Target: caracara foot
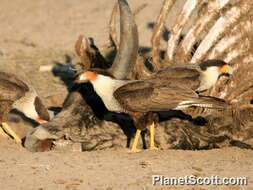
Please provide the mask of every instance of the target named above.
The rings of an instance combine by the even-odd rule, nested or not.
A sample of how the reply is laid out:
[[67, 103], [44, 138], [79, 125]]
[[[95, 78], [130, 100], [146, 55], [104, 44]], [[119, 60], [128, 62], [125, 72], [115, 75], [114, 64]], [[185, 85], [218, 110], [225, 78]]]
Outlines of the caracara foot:
[[159, 150], [159, 148], [155, 146], [151, 146], [151, 148], [150, 146], [148, 150]]
[[142, 151], [142, 150], [137, 148], [133, 148], [129, 150], [128, 153], [137, 153]]
[[21, 138], [15, 133], [17, 132], [14, 132], [10, 126], [6, 123], [2, 123], [2, 127], [6, 133], [12, 137], [13, 137], [16, 142], [16, 143], [21, 144], [22, 142]]

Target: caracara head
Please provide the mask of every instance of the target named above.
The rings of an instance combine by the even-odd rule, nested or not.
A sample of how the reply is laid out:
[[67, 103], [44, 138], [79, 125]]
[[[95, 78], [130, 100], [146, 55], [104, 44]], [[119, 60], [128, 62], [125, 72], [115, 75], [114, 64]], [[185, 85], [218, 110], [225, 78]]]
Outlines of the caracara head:
[[198, 87], [198, 91], [203, 91], [209, 89], [215, 85], [220, 76], [225, 75], [231, 75], [233, 72], [233, 68], [230, 66], [225, 62], [221, 60], [208, 60], [199, 64], [201, 71], [201, 84], [199, 88]]
[[199, 65], [201, 69], [204, 72], [210, 70], [212, 70], [217, 71], [219, 75], [224, 75], [222, 74], [228, 75], [232, 75], [233, 71], [233, 68], [230, 66], [225, 62], [221, 60], [208, 60], [203, 62]]
[[219, 66], [219, 70], [220, 74], [225, 74], [232, 75], [233, 73], [233, 68], [227, 64], [224, 65], [220, 67]]
[[108, 78], [115, 79], [115, 78], [111, 73], [106, 70], [102, 69], [94, 68], [93, 69], [89, 69], [89, 70], [82, 73], [78, 75], [77, 80], [76, 78], [75, 83], [81, 83], [92, 82], [90, 83], [97, 81], [99, 79], [104, 78]]
[[92, 71], [86, 71], [84, 72], [77, 77], [79, 78], [75, 81], [78, 83], [82, 83], [94, 81], [97, 79], [98, 75], [96, 72]]

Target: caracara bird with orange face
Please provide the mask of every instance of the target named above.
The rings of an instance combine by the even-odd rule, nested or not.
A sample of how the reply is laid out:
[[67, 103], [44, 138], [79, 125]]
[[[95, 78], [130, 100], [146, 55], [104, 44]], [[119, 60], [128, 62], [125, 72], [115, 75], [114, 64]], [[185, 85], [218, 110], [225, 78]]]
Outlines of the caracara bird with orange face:
[[222, 74], [227, 73], [231, 73], [231, 68], [225, 62], [218, 60], [212, 60], [204, 62], [199, 65], [193, 65], [174, 67], [168, 67], [159, 71], [148, 78], [144, 80], [126, 80], [136, 60], [138, 48], [138, 35], [136, 25], [126, 0], [118, 0], [121, 20], [120, 27], [120, 43], [116, 58], [110, 69], [91, 69], [79, 75], [77, 81], [78, 83], [89, 82], [92, 84], [95, 91], [100, 97], [109, 111], [129, 114], [133, 119], [137, 129], [134, 141], [131, 150], [133, 152], [138, 152], [137, 145], [141, 131], [150, 125], [150, 149], [156, 149], [154, 138], [154, 121], [156, 121], [156, 113], [161, 111], [178, 110], [183, 110], [192, 106], [197, 107], [201, 107], [209, 109], [226, 109], [228, 105], [223, 100], [212, 97], [202, 96], [197, 93], [197, 91], [203, 91], [211, 88]]
[[5, 132], [12, 136], [16, 141], [17, 143], [21, 143], [21, 140], [15, 132], [11, 128], [7, 123], [8, 117], [8, 113], [13, 109], [15, 109], [22, 113], [27, 117], [35, 121], [39, 124], [42, 124], [50, 120], [50, 116], [48, 111], [42, 103], [36, 92], [33, 87], [29, 86], [14, 75], [3, 72], [0, 72], [0, 123]]
[[208, 109], [226, 109], [229, 105], [222, 100], [217, 98], [198, 95], [195, 90], [201, 90], [209, 88], [214, 81], [203, 79], [208, 79], [209, 75], [208, 72], [219, 72], [218, 76], [223, 72], [216, 66], [212, 66], [212, 69], [208, 68], [202, 71], [203, 80], [200, 76], [199, 72], [195, 70], [185, 72], [183, 68], [174, 68], [174, 73], [167, 72], [167, 75], [163, 75], [166, 73], [166, 69], [153, 75], [149, 79], [141, 80], [120, 80], [116, 79], [109, 73], [103, 70], [93, 69], [87, 71], [80, 75], [78, 81], [81, 82], [90, 82], [93, 86], [96, 93], [100, 96], [108, 110], [120, 113], [128, 113], [133, 119], [137, 130], [134, 142], [132, 148], [133, 152], [140, 151], [136, 148], [141, 131], [146, 128], [147, 124], [150, 124], [150, 149], [156, 149], [154, 141], [154, 125], [155, 115], [149, 113], [154, 113], [172, 110], [183, 110], [190, 107], [200, 107]]

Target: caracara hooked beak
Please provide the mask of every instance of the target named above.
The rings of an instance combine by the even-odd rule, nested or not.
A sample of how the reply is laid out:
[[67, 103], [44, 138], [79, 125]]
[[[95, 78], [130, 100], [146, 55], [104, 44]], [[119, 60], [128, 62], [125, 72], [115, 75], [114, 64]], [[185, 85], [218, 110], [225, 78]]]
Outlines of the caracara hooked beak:
[[232, 75], [233, 71], [233, 68], [227, 64], [224, 65], [220, 67], [219, 68], [219, 72], [222, 74], [227, 74]]
[[78, 79], [74, 82], [79, 83], [83, 83], [91, 81], [95, 81], [97, 78], [97, 73], [96, 73], [92, 71], [87, 71], [83, 73], [78, 76]]

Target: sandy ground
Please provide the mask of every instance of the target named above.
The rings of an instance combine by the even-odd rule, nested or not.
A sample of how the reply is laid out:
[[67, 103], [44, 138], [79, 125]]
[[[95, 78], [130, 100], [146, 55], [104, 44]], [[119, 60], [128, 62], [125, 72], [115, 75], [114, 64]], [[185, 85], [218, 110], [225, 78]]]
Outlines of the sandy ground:
[[[107, 190], [128, 189], [134, 190], [163, 189], [188, 189], [192, 190], [223, 189], [233, 190], [242, 189], [253, 189], [253, 166], [252, 162], [253, 155], [252, 151], [233, 148], [205, 151], [192, 151], [174, 150], [149, 152], [145, 151], [137, 154], [128, 154], [126, 149], [91, 152], [70, 152], [54, 151], [42, 153], [31, 153], [15, 144], [12, 140], [2, 139], [0, 141], [0, 190], [27, 190], [83, 189], [103, 189]], [[63, 84], [49, 73], [38, 73], [39, 65], [51, 64], [55, 61], [64, 61], [64, 54], [73, 55], [73, 47], [78, 35], [82, 34], [93, 37], [100, 47], [108, 41], [108, 32], [107, 25], [114, 0], [75, 0], [71, 1], [63, 0], [52, 1], [48, 0], [0, 0], [0, 69], [6, 71], [15, 73], [35, 86], [48, 107], [54, 103], [48, 97], [65, 96], [67, 92]], [[249, 177], [248, 186], [152, 186], [152, 175], [176, 176], [181, 177], [188, 175], [193, 175], [206, 177], [216, 175], [221, 177], [244, 176]], [[130, 0], [131, 8], [137, 7], [145, 2], [149, 4], [136, 18], [139, 29], [141, 46], [150, 46], [151, 30], [147, 27], [150, 22], [154, 22], [163, 0]]]
[[22, 148], [18, 148], [10, 142], [0, 143], [1, 150], [0, 163], [1, 173], [0, 175], [1, 189], [26, 189], [30, 190], [39, 189], [43, 190], [52, 189], [102, 189], [106, 190], [123, 189], [139, 190], [160, 189], [190, 189], [194, 190], [197, 189], [201, 190], [208, 189], [227, 189], [231, 190], [244, 189], [252, 189], [252, 179], [249, 180], [249, 185], [244, 187], [232, 186], [223, 187], [207, 186], [152, 186], [152, 175], [163, 175], [169, 177], [181, 177], [192, 175], [206, 177], [217, 175], [221, 177], [245, 176], [252, 177], [253, 173], [252, 160], [253, 152], [249, 151], [232, 148], [228, 148], [220, 150], [200, 151], [186, 151], [178, 150], [145, 152], [134, 154], [127, 153], [127, 150], [113, 150], [90, 152], [58, 152], [32, 153], [28, 152]]

